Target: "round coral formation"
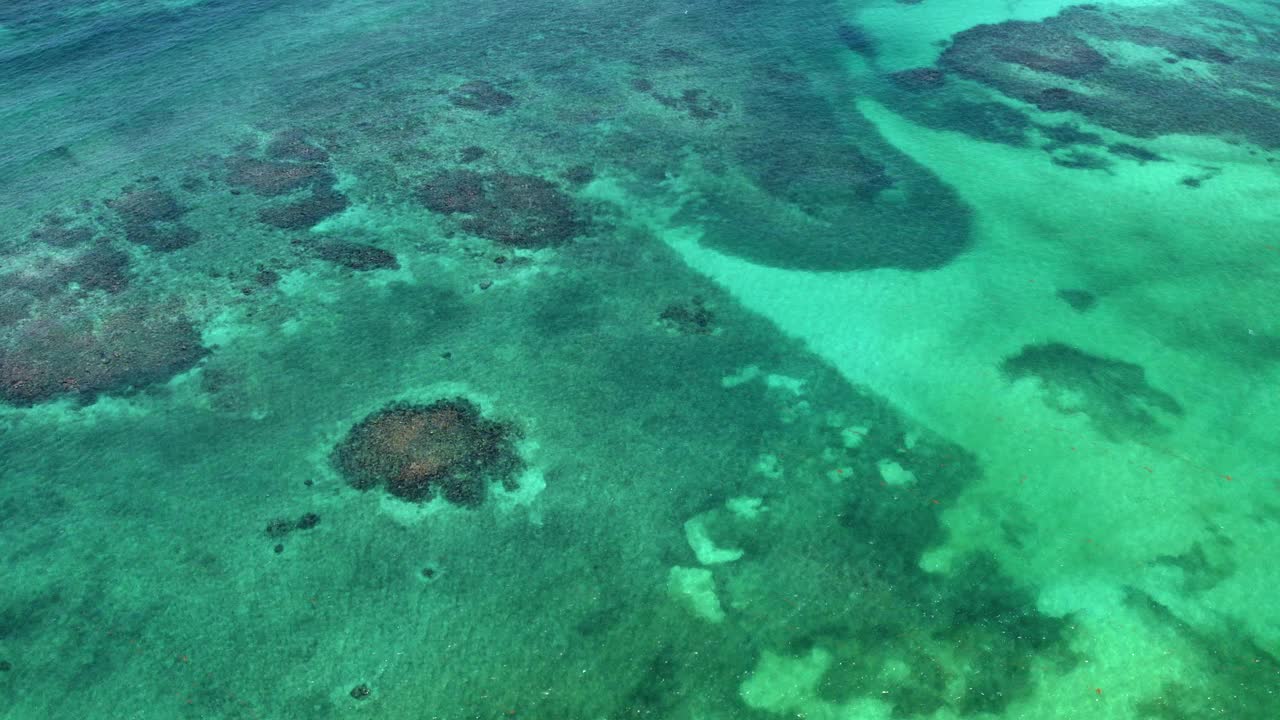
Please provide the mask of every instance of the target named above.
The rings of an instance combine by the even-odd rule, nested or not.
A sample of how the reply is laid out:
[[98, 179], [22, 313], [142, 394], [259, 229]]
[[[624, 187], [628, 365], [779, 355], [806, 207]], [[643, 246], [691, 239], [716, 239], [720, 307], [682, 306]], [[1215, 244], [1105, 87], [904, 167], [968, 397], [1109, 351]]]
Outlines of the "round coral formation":
[[364, 491], [383, 485], [391, 495], [413, 502], [428, 500], [438, 495], [455, 504], [473, 506], [483, 503], [490, 481], [500, 480], [509, 488], [513, 487], [513, 473], [518, 463], [511, 441], [512, 427], [484, 418], [476, 406], [464, 398], [441, 399], [428, 405], [394, 403], [370, 415], [354, 426], [334, 450], [332, 461], [351, 486]]

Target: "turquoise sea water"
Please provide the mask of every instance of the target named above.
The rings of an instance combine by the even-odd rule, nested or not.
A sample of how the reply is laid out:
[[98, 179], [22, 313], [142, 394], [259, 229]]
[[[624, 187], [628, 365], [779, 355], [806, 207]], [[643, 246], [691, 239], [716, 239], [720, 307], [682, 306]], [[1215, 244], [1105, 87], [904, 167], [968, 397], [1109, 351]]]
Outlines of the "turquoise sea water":
[[1270, 2], [657, 1], [10, 0], [0, 7], [0, 718], [781, 719], [1266, 720], [1280, 716], [1280, 135], [1280, 6]]

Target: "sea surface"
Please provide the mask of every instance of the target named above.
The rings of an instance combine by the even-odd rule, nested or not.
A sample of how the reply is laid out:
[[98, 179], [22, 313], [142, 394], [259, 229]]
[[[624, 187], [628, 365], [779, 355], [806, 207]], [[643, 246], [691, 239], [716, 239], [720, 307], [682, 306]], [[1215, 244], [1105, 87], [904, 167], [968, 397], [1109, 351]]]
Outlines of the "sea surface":
[[1275, 720], [1280, 714], [1280, 6], [1273, 0], [1067, 2], [1060, 0], [6, 0], [0, 7], [0, 711], [4, 719], [773, 720]]

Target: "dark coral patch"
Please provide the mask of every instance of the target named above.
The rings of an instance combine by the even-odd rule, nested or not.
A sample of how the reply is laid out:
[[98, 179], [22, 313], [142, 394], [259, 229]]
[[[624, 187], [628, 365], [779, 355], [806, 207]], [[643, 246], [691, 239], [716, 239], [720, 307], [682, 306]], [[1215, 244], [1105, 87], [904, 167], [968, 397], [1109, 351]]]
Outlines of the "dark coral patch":
[[1140, 163], [1165, 161], [1166, 159], [1158, 154], [1144, 148], [1128, 143], [1115, 143], [1107, 146], [1107, 150], [1112, 154], [1129, 158], [1137, 161]]
[[307, 230], [325, 218], [343, 211], [351, 204], [345, 195], [327, 187], [316, 187], [304, 198], [281, 205], [271, 206], [260, 209], [257, 214], [258, 220], [265, 224], [288, 230]]
[[901, 71], [890, 74], [889, 79], [896, 86], [903, 89], [913, 91], [922, 91], [940, 87], [946, 83], [946, 74], [940, 69], [928, 67], [921, 67]]
[[150, 223], [146, 224], [131, 224], [125, 227], [125, 236], [130, 242], [147, 247], [153, 250], [164, 252], [177, 250], [191, 245], [200, 240], [200, 233], [188, 225], [180, 223]]
[[58, 216], [48, 216], [41, 226], [31, 232], [30, 236], [31, 240], [56, 247], [70, 247], [88, 242], [94, 237], [94, 232], [91, 228], [82, 226], [69, 226], [69, 220]]
[[[1280, 94], [1280, 68], [1274, 61], [1274, 49], [1251, 34], [1225, 35], [1213, 21], [1183, 6], [1159, 6], [1099, 12], [1077, 7], [1038, 22], [1013, 21], [977, 26], [957, 34], [939, 59], [939, 66], [987, 85], [1008, 96], [1034, 104], [1046, 111], [1075, 111], [1097, 123], [1132, 136], [1149, 137], [1172, 133], [1220, 135], [1232, 140], [1242, 138], [1266, 147], [1280, 147], [1280, 125], [1274, 122], [1274, 101]], [[1142, 54], [1103, 55], [1103, 50], [1124, 43], [1166, 50], [1165, 64], [1152, 62]], [[1226, 49], [1201, 38], [1228, 43]], [[1171, 72], [1168, 63], [1182, 68], [1182, 72]], [[1183, 60], [1192, 61], [1196, 66], [1178, 65]]]
[[157, 188], [130, 189], [114, 199], [107, 201], [107, 205], [113, 209], [127, 225], [145, 224], [176, 221], [188, 211], [171, 192]]
[[1120, 360], [1096, 356], [1061, 342], [1023, 346], [1020, 353], [1003, 361], [1000, 368], [1008, 379], [1038, 378], [1046, 404], [1064, 414], [1084, 413], [1103, 435], [1114, 440], [1137, 437], [1164, 430], [1163, 418], [1182, 415], [1182, 408], [1174, 397], [1150, 385], [1141, 366]]
[[586, 185], [595, 179], [595, 171], [589, 165], [577, 165], [566, 170], [561, 176], [570, 184], [576, 186]]
[[1069, 145], [1092, 145], [1099, 146], [1104, 144], [1102, 137], [1098, 134], [1080, 130], [1078, 126], [1070, 124], [1062, 124], [1054, 126], [1037, 126], [1041, 134], [1052, 143], [1049, 147], [1054, 148]]
[[170, 191], [155, 187], [128, 188], [120, 196], [105, 203], [115, 211], [123, 223], [125, 236], [130, 242], [158, 251], [174, 251], [188, 246], [200, 240], [200, 234], [193, 228], [178, 221], [189, 211]]
[[1020, 32], [1028, 26], [1020, 23], [1005, 30], [1015, 36], [1006, 43], [997, 44], [994, 48], [994, 56], [1006, 62], [1016, 64], [1035, 71], [1073, 79], [1086, 77], [1102, 70], [1108, 63], [1108, 59], [1085, 42], [1069, 36], [1057, 36], [1042, 44], [1035, 46], [1025, 46], [1019, 43], [1023, 35], [1031, 36], [1035, 34]]
[[473, 163], [488, 154], [484, 148], [477, 146], [469, 146], [462, 148], [459, 152], [459, 163]]
[[364, 244], [335, 241], [322, 243], [313, 247], [312, 251], [315, 256], [325, 261], [359, 271], [366, 271], [384, 269], [397, 269], [399, 264], [394, 254], [385, 250]]
[[1039, 109], [1049, 112], [1063, 112], [1083, 109], [1085, 105], [1082, 96], [1076, 92], [1062, 87], [1050, 87], [1042, 90], [1031, 99]]
[[688, 304], [674, 303], [666, 307], [659, 315], [660, 322], [670, 330], [684, 334], [693, 335], [711, 335], [716, 329], [714, 313], [707, 307], [701, 297], [695, 297]]
[[1232, 621], [1223, 622], [1218, 628], [1185, 618], [1148, 593], [1130, 589], [1125, 598], [1127, 606], [1145, 615], [1162, 633], [1169, 646], [1186, 648], [1172, 651], [1190, 660], [1190, 674], [1176, 681], [1168, 681], [1152, 695], [1135, 703], [1136, 716], [1148, 720], [1191, 720], [1224, 715], [1223, 708], [1229, 708], [1231, 717], [1248, 718], [1280, 717], [1280, 694], [1269, 690], [1280, 675], [1280, 660], [1272, 648], [1260, 646], [1247, 629]]
[[145, 306], [121, 310], [98, 320], [80, 312], [57, 317], [38, 317], [26, 322], [0, 350], [0, 397], [12, 405], [29, 406], [65, 395], [88, 402], [100, 394], [122, 393], [165, 381], [195, 365], [208, 352], [200, 343], [200, 335], [189, 320], [171, 309]]
[[877, 54], [877, 48], [873, 38], [866, 30], [856, 24], [844, 23], [837, 28], [836, 35], [845, 47], [852, 51], [869, 59], [874, 59]]
[[265, 150], [267, 157], [277, 160], [297, 161], [307, 163], [323, 163], [328, 161], [328, 153], [308, 141], [304, 131], [297, 129], [282, 130], [275, 134]]
[[99, 244], [77, 255], [72, 262], [63, 268], [61, 276], [65, 282], [74, 283], [84, 290], [100, 290], [110, 293], [116, 293], [124, 289], [129, 283], [129, 257], [124, 253], [106, 244]]
[[427, 405], [394, 403], [370, 415], [354, 426], [334, 450], [331, 461], [352, 487], [365, 491], [381, 486], [393, 495], [409, 501], [422, 501], [439, 495], [456, 505], [476, 506], [486, 498], [489, 482], [497, 480], [513, 488], [513, 474], [518, 463], [512, 443], [513, 430], [509, 426], [484, 418], [476, 406], [464, 398], [439, 400]]
[[1096, 154], [1076, 149], [1070, 149], [1060, 153], [1052, 154], [1051, 162], [1057, 165], [1071, 169], [1088, 170], [1108, 170], [1112, 165], [1111, 161], [1104, 157]]
[[1086, 312], [1093, 308], [1097, 301], [1097, 296], [1088, 291], [1080, 289], [1064, 289], [1057, 291], [1056, 296], [1075, 310], [1079, 312]]
[[867, 120], [845, 113], [825, 94], [802, 76], [771, 79], [766, 73], [741, 96], [741, 126], [724, 134], [736, 163], [723, 181], [708, 176], [703, 194], [681, 211], [685, 219], [703, 229], [703, 244], [770, 266], [820, 271], [844, 271], [890, 267], [919, 271], [942, 266], [964, 250], [970, 241], [970, 210], [953, 190], [925, 168], [884, 141]]
[[474, 80], [463, 83], [449, 94], [449, 100], [454, 106], [493, 115], [501, 114], [515, 103], [515, 97], [499, 89], [491, 83], [483, 80]]
[[418, 198], [429, 209], [442, 214], [468, 214], [459, 224], [462, 229], [473, 234], [517, 247], [540, 247], [564, 243], [580, 233], [582, 229], [570, 199], [553, 183], [538, 176], [516, 175], [500, 172], [483, 174], [467, 170], [451, 170], [439, 174], [427, 181], [418, 191]]
[[227, 181], [230, 185], [248, 188], [258, 195], [270, 197], [287, 194], [317, 184], [332, 185], [335, 180], [322, 164], [275, 161], [244, 157], [233, 157], [226, 160], [227, 174]]
[[477, 172], [468, 170], [449, 170], [436, 175], [421, 186], [418, 191], [418, 198], [426, 207], [434, 212], [445, 214], [478, 212], [484, 205], [486, 192], [485, 183], [485, 176]]
[[0, 290], [0, 329], [10, 326], [28, 317], [35, 299], [26, 293], [15, 290], [5, 288]]
[[646, 79], [636, 79], [631, 81], [631, 87], [636, 91], [646, 93], [664, 107], [682, 112], [698, 120], [706, 120], [720, 118], [731, 110], [730, 104], [711, 95], [701, 88], [685, 88], [677, 95], [671, 95], [658, 91], [652, 82]]
[[119, 292], [129, 285], [129, 269], [130, 261], [128, 255], [103, 242], [63, 259], [44, 259], [16, 271], [0, 275], [0, 290], [14, 293], [15, 300], [22, 297], [29, 298], [48, 299], [61, 294], [72, 285], [81, 290], [99, 290], [111, 293]]

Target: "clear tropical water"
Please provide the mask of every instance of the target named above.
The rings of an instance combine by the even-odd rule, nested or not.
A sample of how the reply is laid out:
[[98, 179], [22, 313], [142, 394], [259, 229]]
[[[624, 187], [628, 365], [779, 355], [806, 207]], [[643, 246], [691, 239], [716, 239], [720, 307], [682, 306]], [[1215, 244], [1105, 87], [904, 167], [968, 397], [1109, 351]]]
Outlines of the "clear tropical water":
[[1280, 717], [1280, 151], [1280, 7], [1273, 2], [922, 2], [275, 0], [9, 0], [0, 7], [0, 710], [4, 718], [844, 719], [919, 718], [1258, 720]]

